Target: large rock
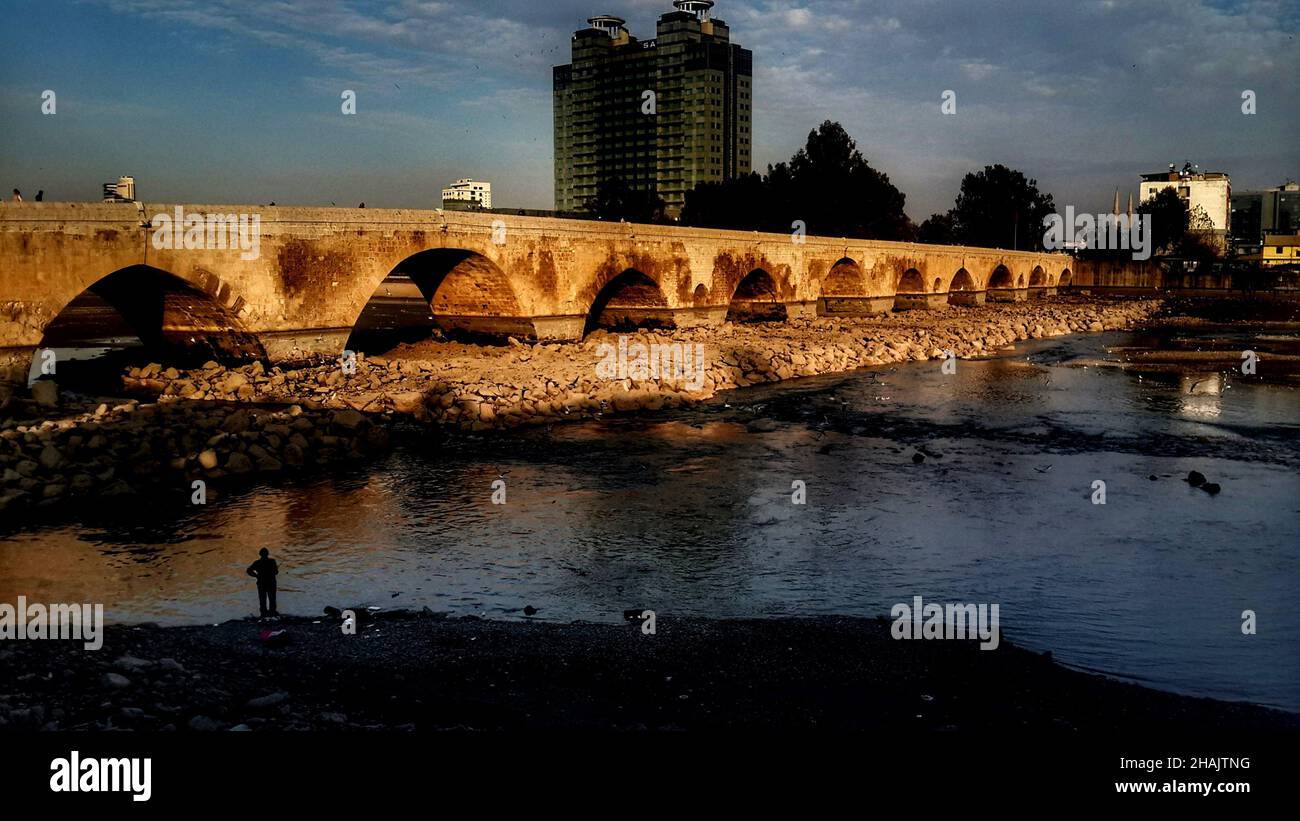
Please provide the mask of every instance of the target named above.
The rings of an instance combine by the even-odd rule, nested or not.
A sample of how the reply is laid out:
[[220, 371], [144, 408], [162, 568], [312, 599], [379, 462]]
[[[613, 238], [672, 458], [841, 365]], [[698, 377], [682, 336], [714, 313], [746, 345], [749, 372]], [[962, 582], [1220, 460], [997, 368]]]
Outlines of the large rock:
[[113, 662], [113, 666], [118, 669], [126, 672], [135, 673], [145, 670], [153, 666], [153, 661], [127, 655], [122, 655]]
[[391, 395], [391, 401], [393, 410], [399, 413], [414, 415], [419, 415], [424, 412], [425, 406], [423, 394], [416, 392], [404, 392]]
[[48, 470], [56, 470], [62, 466], [65, 461], [64, 457], [60, 451], [52, 445], [47, 445], [43, 448], [39, 458], [40, 464]]
[[198, 732], [210, 732], [219, 730], [220, 726], [216, 721], [206, 716], [200, 715], [196, 715], [187, 722], [187, 726], [192, 730]]
[[248, 430], [252, 423], [252, 414], [246, 410], [238, 410], [228, 416], [221, 426], [222, 430], [227, 433], [237, 434]]
[[360, 412], [353, 410], [342, 410], [334, 413], [331, 419], [331, 424], [335, 429], [351, 433], [362, 427], [366, 422], [365, 416]]
[[282, 691], [250, 699], [247, 703], [247, 707], [251, 709], [264, 709], [276, 706], [288, 700], [288, 694]]
[[56, 383], [51, 380], [42, 379], [33, 384], [31, 388], [32, 399], [40, 406], [48, 408], [53, 408], [58, 406], [59, 396], [59, 391]]

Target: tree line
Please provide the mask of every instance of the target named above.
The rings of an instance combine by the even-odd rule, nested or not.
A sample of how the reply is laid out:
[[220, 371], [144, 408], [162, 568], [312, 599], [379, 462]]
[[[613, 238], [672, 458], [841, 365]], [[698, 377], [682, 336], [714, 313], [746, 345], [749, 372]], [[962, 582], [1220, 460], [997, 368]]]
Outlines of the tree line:
[[[828, 120], [809, 133], [805, 145], [788, 161], [769, 166], [764, 174], [754, 172], [721, 182], [703, 183], [687, 193], [679, 224], [697, 227], [786, 233], [799, 221], [808, 235], [1030, 250], [1043, 250], [1044, 218], [1057, 211], [1051, 195], [1040, 191], [1036, 180], [998, 163], [965, 175], [952, 209], [915, 224], [904, 211], [906, 198], [885, 173], [872, 167], [841, 124]], [[665, 223], [664, 202], [652, 191], [636, 191], [619, 178], [604, 180], [583, 209], [599, 218], [632, 222]], [[1213, 250], [1195, 237], [1196, 219], [1171, 188], [1140, 206], [1139, 212], [1153, 214], [1157, 251], [1183, 252], [1195, 242], [1198, 255]]]

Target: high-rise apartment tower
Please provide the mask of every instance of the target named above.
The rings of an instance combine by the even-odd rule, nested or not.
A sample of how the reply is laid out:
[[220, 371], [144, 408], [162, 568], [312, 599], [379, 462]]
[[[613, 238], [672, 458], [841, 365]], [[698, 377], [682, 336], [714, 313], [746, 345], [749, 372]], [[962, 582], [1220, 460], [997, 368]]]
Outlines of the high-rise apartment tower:
[[679, 216], [686, 192], [703, 182], [718, 182], [751, 172], [752, 52], [730, 42], [727, 24], [711, 17], [712, 0], [675, 0], [676, 10], [659, 17], [655, 39], [640, 41], [630, 35], [623, 19], [606, 15], [589, 18], [589, 27], [572, 35], [572, 63], [554, 68], [555, 202], [556, 211], [582, 211], [604, 182], [620, 180], [633, 191], [653, 193], [664, 200], [668, 216]]

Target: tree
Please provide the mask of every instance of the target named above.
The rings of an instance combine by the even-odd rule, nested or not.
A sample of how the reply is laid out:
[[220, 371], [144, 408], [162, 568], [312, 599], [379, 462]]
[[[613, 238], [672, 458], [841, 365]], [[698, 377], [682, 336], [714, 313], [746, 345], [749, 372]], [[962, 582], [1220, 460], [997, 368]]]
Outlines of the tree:
[[951, 212], [944, 214], [933, 214], [922, 222], [917, 232], [917, 242], [931, 244], [956, 244], [956, 238], [952, 216]]
[[905, 196], [891, 184], [887, 175], [871, 167], [858, 150], [855, 142], [839, 123], [827, 120], [816, 130], [809, 133], [806, 144], [790, 159], [789, 168], [798, 210], [806, 213], [802, 215], [810, 234], [861, 238], [904, 239], [908, 237], [910, 222], [904, 212]]
[[954, 208], [949, 213], [957, 243], [975, 246], [1042, 250], [1045, 218], [1056, 211], [1051, 195], [1039, 193], [1036, 180], [1026, 178], [1022, 172], [999, 164], [965, 175]]
[[620, 177], [611, 177], [601, 181], [598, 186], [596, 195], [588, 199], [582, 208], [604, 220], [623, 220], [629, 222], [649, 223], [663, 221], [664, 201], [652, 190], [638, 191], [633, 189]]
[[1180, 197], [1174, 187], [1163, 188], [1136, 208], [1137, 215], [1150, 215], [1152, 236], [1151, 247], [1154, 254], [1176, 253], [1184, 243], [1190, 223], [1190, 215], [1186, 201]]
[[838, 123], [827, 121], [808, 135], [807, 143], [788, 162], [769, 166], [765, 177], [754, 174], [721, 183], [706, 183], [687, 193], [682, 221], [688, 225], [788, 232], [795, 221], [803, 221], [807, 234], [859, 238], [910, 239], [916, 229], [904, 212], [905, 196], [890, 182], [888, 176], [870, 166], [856, 147], [855, 142]]
[[1212, 220], [1202, 206], [1199, 204], [1189, 209], [1188, 216], [1188, 230], [1195, 232], [1210, 232], [1214, 228]]
[[700, 184], [686, 194], [681, 220], [683, 224], [738, 230], [789, 231], [789, 225], [779, 225], [779, 216], [771, 200], [770, 190], [762, 175], [751, 173], [746, 175], [721, 182]]

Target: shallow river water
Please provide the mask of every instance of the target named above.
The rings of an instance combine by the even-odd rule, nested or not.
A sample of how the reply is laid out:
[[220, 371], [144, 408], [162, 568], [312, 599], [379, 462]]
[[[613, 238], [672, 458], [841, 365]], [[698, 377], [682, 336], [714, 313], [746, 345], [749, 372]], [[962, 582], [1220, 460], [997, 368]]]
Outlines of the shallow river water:
[[[257, 597], [244, 569], [265, 544], [281, 562], [281, 611], [302, 614], [361, 604], [516, 618], [531, 604], [539, 619], [616, 621], [626, 608], [650, 608], [663, 616], [754, 617], [819, 614], [880, 615], [917, 595], [934, 602], [998, 603], [1003, 636], [1067, 663], [1172, 690], [1300, 710], [1300, 391], [1293, 380], [1270, 377], [1265, 359], [1256, 377], [1206, 366], [1140, 371], [1115, 368], [1112, 347], [1169, 347], [1169, 339], [1119, 332], [1025, 343], [998, 359], [960, 362], [954, 375], [932, 362], [741, 390], [690, 410], [566, 425], [507, 437], [409, 441], [380, 462], [305, 484], [264, 485], [192, 508], [187, 488], [110, 512], [88, 510], [78, 523], [9, 530], [0, 537], [0, 600], [98, 601], [114, 621], [214, 622], [255, 612]], [[1215, 497], [1181, 479], [1195, 468], [1223, 487]], [[758, 416], [776, 421], [772, 432], [748, 432], [744, 424]], [[1241, 633], [1244, 610], [1256, 612], [1258, 634]], [[492, 504], [492, 482], [505, 479], [506, 504]], [[792, 504], [794, 481], [806, 484], [807, 504]], [[1096, 481], [1105, 482], [1105, 504], [1094, 504]]]

